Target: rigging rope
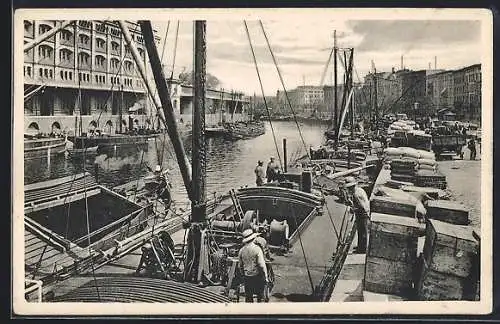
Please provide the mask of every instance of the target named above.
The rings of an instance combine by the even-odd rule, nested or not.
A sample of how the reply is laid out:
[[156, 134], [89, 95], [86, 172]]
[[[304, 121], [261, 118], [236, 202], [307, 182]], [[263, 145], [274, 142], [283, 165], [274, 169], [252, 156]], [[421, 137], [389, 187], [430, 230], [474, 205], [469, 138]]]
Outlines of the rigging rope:
[[262, 22], [263, 21], [259, 20], [259, 23], [264, 36], [271, 55], [283, 88], [287, 102], [293, 115], [300, 137], [307, 155], [311, 161], [311, 159], [310, 154], [305, 142], [294, 110], [291, 104], [282, 75], [273, 52]]
[[324, 84], [324, 82], [328, 68], [330, 64], [332, 56], [333, 56], [334, 49], [333, 46], [330, 52], [328, 58], [322, 74], [320, 82], [320, 86]]
[[267, 102], [264, 91], [260, 74], [256, 59], [255, 53], [254, 50], [252, 43], [250, 34], [248, 28], [247, 23], [244, 19], [244, 25], [249, 44], [251, 50], [254, 63], [259, 82], [263, 98], [270, 124], [274, 142], [278, 157], [282, 170], [284, 170], [283, 164], [281, 158], [279, 148], [276, 139], [274, 128], [272, 124], [269, 108], [267, 104]]
[[299, 240], [306, 267], [307, 272], [311, 287], [311, 293], [313, 294], [315, 289], [307, 259], [305, 251], [301, 237], [301, 235], [297, 221], [295, 213], [295, 211], [292, 207], [292, 219], [294, 220], [295, 226], [296, 227]]
[[[87, 226], [88, 243], [89, 253], [89, 258], [90, 256], [92, 262], [91, 263], [92, 273], [98, 299], [100, 302], [99, 286], [98, 288], [97, 280], [95, 275], [94, 260], [92, 253], [91, 245], [90, 230], [90, 222], [88, 208], [87, 186], [86, 185], [85, 177], [84, 176], [83, 183], [84, 187], [85, 207]], [[85, 171], [85, 151], [87, 150], [84, 150], [83, 159], [83, 168]], [[83, 142], [83, 137], [82, 140], [82, 145], [84, 145]]]
[[176, 56], [177, 44], [178, 40], [179, 26], [180, 21], [177, 21], [176, 29], [176, 33], [174, 45], [174, 51], [173, 58], [172, 69], [170, 79], [172, 80], [173, 78], [175, 66]]

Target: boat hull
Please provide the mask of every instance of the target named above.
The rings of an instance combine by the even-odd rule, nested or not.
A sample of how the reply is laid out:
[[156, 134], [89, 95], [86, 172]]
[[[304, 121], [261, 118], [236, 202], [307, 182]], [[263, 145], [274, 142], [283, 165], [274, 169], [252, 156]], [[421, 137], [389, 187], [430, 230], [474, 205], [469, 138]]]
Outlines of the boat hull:
[[54, 155], [64, 153], [66, 149], [66, 140], [63, 138], [51, 138], [47, 139], [24, 140], [24, 155], [25, 159], [35, 158], [40, 157], [45, 157], [49, 155]]

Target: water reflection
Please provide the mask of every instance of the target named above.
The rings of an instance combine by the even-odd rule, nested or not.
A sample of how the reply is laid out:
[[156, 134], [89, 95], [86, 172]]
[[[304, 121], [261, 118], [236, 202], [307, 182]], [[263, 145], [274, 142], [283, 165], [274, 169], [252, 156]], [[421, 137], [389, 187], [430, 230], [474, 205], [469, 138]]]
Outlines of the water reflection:
[[[96, 164], [99, 175], [99, 181], [103, 184], [110, 187], [132, 181], [148, 173], [148, 167], [152, 168], [159, 163], [165, 168], [170, 169], [171, 180], [173, 187], [172, 197], [178, 201], [187, 201], [187, 196], [172, 146], [168, 136], [161, 136], [154, 140], [149, 141], [147, 145], [110, 148], [103, 150], [99, 150], [97, 154], [84, 157], [71, 157], [67, 155], [53, 156], [49, 164], [46, 158], [29, 160], [25, 161], [24, 184], [70, 175], [85, 170], [94, 174]], [[245, 185], [253, 185], [255, 180], [253, 171], [258, 160], [263, 160], [265, 164], [271, 156], [278, 157], [269, 122], [266, 126], [266, 134], [249, 140], [229, 141], [219, 138], [211, 138], [207, 140], [207, 195], [211, 196], [215, 192], [221, 193]], [[282, 139], [287, 138], [288, 156], [289, 160], [305, 153], [305, 149], [294, 122], [273, 122], [274, 129], [279, 150], [279, 155], [282, 159]], [[325, 126], [303, 124], [301, 129], [306, 145], [315, 145], [321, 142]], [[183, 140], [187, 155], [191, 156], [191, 141], [188, 137]]]

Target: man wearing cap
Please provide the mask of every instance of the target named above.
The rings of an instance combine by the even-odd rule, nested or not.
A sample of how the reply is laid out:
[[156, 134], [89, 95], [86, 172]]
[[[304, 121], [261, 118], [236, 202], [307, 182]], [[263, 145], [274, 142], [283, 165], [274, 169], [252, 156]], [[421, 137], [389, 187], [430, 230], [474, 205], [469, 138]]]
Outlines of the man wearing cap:
[[259, 160], [258, 163], [258, 164], [254, 171], [256, 176], [256, 185], [258, 186], [262, 186], [264, 182], [265, 175], [264, 173], [263, 162]]
[[268, 276], [263, 251], [254, 241], [258, 234], [251, 229], [247, 229], [242, 233], [243, 237], [242, 242], [244, 245], [240, 250], [238, 255], [240, 271], [244, 278], [245, 294], [245, 302], [253, 302], [253, 295], [257, 294], [257, 302], [262, 302], [264, 295], [265, 286], [268, 281]]
[[344, 187], [345, 187], [347, 191], [348, 204], [352, 207], [355, 215], [355, 219], [358, 238], [358, 244], [355, 253], [366, 253], [367, 243], [367, 233], [368, 221], [370, 213], [370, 205], [368, 197], [366, 193], [362, 188], [357, 185], [357, 182], [354, 177], [350, 176], [345, 179]]

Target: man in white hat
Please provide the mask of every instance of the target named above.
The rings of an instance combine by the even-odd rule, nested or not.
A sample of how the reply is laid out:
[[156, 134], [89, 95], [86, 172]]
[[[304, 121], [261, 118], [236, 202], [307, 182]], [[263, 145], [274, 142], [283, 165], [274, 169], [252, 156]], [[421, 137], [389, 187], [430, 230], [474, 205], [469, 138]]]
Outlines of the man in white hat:
[[254, 241], [258, 234], [250, 228], [243, 231], [243, 237], [242, 242], [244, 245], [240, 250], [238, 255], [240, 271], [244, 278], [245, 294], [245, 302], [253, 302], [253, 295], [257, 294], [257, 302], [262, 302], [264, 295], [265, 286], [268, 281], [268, 275], [264, 255], [262, 250]]
[[357, 182], [354, 177], [350, 176], [345, 179], [344, 189], [346, 188], [348, 199], [348, 203], [353, 209], [355, 215], [355, 219], [358, 239], [357, 249], [355, 249], [355, 253], [366, 253], [367, 245], [367, 233], [368, 221], [370, 213], [370, 205], [368, 197], [366, 193], [362, 188], [357, 185]]

